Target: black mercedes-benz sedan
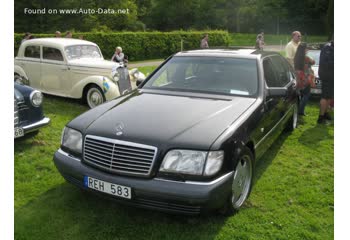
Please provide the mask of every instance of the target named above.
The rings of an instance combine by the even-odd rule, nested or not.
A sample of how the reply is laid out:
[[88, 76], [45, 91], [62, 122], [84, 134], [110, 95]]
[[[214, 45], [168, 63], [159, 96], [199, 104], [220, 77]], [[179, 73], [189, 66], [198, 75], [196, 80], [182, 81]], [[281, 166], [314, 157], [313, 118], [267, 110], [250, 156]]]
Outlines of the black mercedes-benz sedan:
[[166, 60], [132, 92], [108, 102], [82, 114], [67, 124], [62, 135], [61, 148], [54, 154], [54, 161], [58, 170], [67, 181], [80, 187], [131, 205], [176, 213], [195, 214], [216, 210], [228, 213], [234, 213], [242, 206], [250, 193], [256, 160], [265, 152], [282, 130], [287, 129], [293, 130], [297, 123], [297, 95], [295, 87], [295, 76], [292, 68], [282, 56], [274, 52], [263, 52], [252, 50], [221, 50], [208, 49], [179, 52]]
[[35, 132], [40, 128], [50, 123], [50, 119], [44, 116], [42, 106], [43, 96], [41, 92], [34, 89], [30, 87], [25, 85], [19, 84], [15, 82], [14, 85], [14, 138], [19, 138], [30, 132]]

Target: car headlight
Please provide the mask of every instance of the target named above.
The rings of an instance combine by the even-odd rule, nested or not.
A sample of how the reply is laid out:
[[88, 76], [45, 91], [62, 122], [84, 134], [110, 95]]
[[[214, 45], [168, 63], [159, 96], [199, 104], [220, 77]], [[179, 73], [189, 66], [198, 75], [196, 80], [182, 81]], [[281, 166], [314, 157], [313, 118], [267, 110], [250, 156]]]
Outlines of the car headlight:
[[161, 165], [160, 170], [162, 172], [168, 172], [188, 174], [195, 175], [202, 175], [209, 176], [213, 175], [219, 171], [222, 165], [224, 155], [222, 151], [218, 151], [208, 152], [204, 151], [184, 150], [170, 150], [166, 155]]
[[43, 96], [41, 92], [36, 90], [34, 91], [30, 94], [30, 100], [33, 106], [38, 107], [41, 105], [43, 100]]
[[61, 145], [70, 150], [77, 153], [82, 153], [82, 135], [79, 131], [66, 127], [65, 127], [63, 131], [61, 141]]

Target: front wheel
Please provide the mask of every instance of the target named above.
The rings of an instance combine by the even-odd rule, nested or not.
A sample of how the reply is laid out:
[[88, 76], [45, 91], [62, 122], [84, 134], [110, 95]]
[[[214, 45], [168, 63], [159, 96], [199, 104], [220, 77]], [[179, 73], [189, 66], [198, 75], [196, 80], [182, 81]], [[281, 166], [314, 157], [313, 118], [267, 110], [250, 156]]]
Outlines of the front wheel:
[[221, 213], [228, 215], [232, 215], [236, 213], [244, 203], [248, 197], [250, 193], [252, 186], [254, 163], [254, 157], [250, 149], [246, 147], [242, 151], [239, 156], [237, 165], [233, 175], [233, 178], [231, 186], [231, 194], [225, 205], [223, 209], [221, 209]]
[[93, 108], [101, 104], [106, 101], [105, 97], [101, 89], [96, 85], [93, 85], [88, 88], [88, 89], [85, 96], [86, 100], [87, 103], [90, 108]]

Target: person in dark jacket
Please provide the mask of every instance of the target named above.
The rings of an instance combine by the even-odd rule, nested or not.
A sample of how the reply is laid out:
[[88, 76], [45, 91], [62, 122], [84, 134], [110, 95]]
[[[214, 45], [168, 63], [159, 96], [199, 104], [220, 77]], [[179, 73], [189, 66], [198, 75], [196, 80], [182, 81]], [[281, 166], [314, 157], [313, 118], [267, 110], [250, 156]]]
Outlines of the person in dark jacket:
[[319, 71], [318, 69], [319, 76], [322, 82], [322, 93], [320, 103], [320, 111], [317, 123], [321, 124], [325, 124], [327, 120], [332, 120], [332, 119], [328, 112], [329, 107], [334, 96], [334, 41], [332, 40], [323, 46], [320, 54]]

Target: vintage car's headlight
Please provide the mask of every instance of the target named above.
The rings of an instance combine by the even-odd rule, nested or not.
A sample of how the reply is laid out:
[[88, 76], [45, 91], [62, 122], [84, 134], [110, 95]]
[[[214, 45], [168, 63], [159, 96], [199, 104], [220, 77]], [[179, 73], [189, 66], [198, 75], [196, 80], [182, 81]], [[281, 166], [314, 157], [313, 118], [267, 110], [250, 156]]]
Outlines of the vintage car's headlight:
[[33, 106], [38, 107], [41, 105], [43, 100], [43, 96], [41, 92], [36, 90], [34, 91], [30, 94], [30, 100]]
[[79, 131], [66, 127], [65, 127], [63, 131], [61, 142], [61, 145], [77, 153], [82, 153], [82, 135]]
[[209, 176], [213, 175], [218, 172], [222, 165], [223, 159], [223, 151], [208, 152], [204, 151], [182, 150], [170, 150], [166, 155], [161, 165], [160, 170], [162, 172], [168, 172], [188, 174], [195, 175], [202, 175]]

